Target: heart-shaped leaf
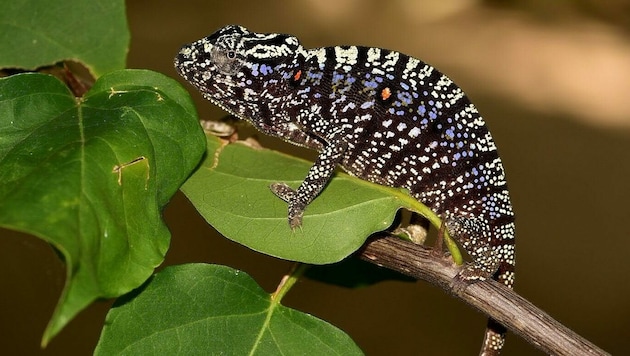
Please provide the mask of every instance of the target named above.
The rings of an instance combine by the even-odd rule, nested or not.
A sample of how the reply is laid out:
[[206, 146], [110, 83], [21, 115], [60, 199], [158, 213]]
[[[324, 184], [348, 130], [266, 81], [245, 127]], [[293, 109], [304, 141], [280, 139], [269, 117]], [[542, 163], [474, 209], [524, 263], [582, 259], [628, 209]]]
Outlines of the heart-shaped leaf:
[[325, 264], [339, 261], [358, 249], [370, 234], [389, 228], [398, 209], [402, 207], [421, 213], [439, 227], [439, 220], [434, 213], [401, 190], [373, 184], [338, 172], [321, 194], [306, 208], [302, 228], [292, 231], [287, 223], [287, 204], [275, 196], [269, 189], [270, 183], [285, 182], [295, 188], [300, 184], [311, 166], [309, 162], [274, 151], [263, 149], [254, 149], [242, 144], [231, 144], [223, 147], [218, 139], [209, 136], [207, 155], [202, 165], [183, 186], [182, 190], [208, 222], [225, 236], [258, 251], [281, 258], [315, 264]]
[[53, 336], [77, 313], [95, 299], [105, 297], [117, 297], [135, 288], [145, 281], [162, 261], [169, 244], [170, 235], [160, 216], [161, 210], [199, 161], [204, 149], [204, 137], [198, 124], [194, 107], [188, 95], [178, 83], [160, 74], [148, 71], [126, 70], [108, 74], [100, 78], [82, 99], [75, 98], [64, 85], [54, 77], [40, 74], [22, 74], [0, 79], [0, 226], [29, 233], [50, 242], [63, 256], [67, 265], [66, 287], [43, 338], [44, 345]]
[[83, 62], [96, 77], [110, 71], [124, 68], [128, 49], [129, 37], [125, 12], [125, 2], [121, 0], [72, 0], [56, 1], [22, 0], [3, 2], [0, 14], [0, 68], [7, 67], [31, 70], [44, 65], [50, 65], [63, 60], [73, 60]]
[[179, 266], [167, 267], [148, 282], [138, 292], [121, 298], [109, 312], [95, 355], [112, 355], [116, 354], [205, 355], [223, 354], [236, 355], [358, 355], [362, 352], [347, 335], [335, 327], [310, 315], [282, 306], [268, 294], [249, 276], [243, 272], [219, 265], [191, 264]]

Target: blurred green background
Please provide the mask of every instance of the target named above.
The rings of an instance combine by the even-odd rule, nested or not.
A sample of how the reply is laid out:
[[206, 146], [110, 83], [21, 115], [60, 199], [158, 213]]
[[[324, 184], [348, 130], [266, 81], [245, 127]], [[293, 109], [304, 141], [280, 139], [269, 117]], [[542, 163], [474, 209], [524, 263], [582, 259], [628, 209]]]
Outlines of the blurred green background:
[[[628, 219], [630, 156], [630, 1], [497, 1], [451, 0], [409, 1], [338, 0], [308, 1], [129, 1], [128, 14], [132, 38], [128, 67], [149, 68], [177, 78], [171, 61], [182, 44], [198, 39], [227, 24], [241, 24], [257, 32], [282, 32], [296, 35], [305, 47], [356, 44], [394, 49], [429, 62], [455, 80], [471, 97], [489, 124], [504, 161], [517, 217], [517, 292], [566, 325], [612, 354], [630, 353], [629, 266], [624, 258], [630, 246], [629, 231], [622, 222]], [[486, 318], [428, 283], [385, 282], [356, 292], [303, 279], [286, 297], [285, 304], [325, 319], [349, 333], [368, 355], [469, 355], [478, 353]], [[99, 302], [80, 314], [45, 350], [39, 350], [39, 340], [63, 286], [65, 269], [51, 248], [35, 238], [0, 229], [0, 353], [7, 355], [86, 355], [92, 352], [111, 301]], [[252, 252], [219, 236], [202, 219], [180, 193], [164, 211], [173, 236], [166, 264], [201, 262], [226, 264], [247, 271], [266, 289], [271, 292], [291, 264]], [[509, 336], [504, 355], [541, 354], [514, 335]], [[187, 86], [196, 98], [201, 118], [219, 118], [224, 114]], [[262, 137], [262, 144], [304, 154], [291, 147]]]

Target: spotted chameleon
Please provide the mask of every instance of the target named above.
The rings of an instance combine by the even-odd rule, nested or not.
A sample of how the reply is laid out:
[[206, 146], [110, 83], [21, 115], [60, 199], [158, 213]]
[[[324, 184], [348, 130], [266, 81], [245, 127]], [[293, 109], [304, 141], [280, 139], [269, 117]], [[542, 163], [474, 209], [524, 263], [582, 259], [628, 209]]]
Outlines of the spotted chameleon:
[[[296, 37], [290, 35], [253, 33], [240, 26], [227, 26], [207, 37], [183, 47], [175, 59], [175, 65], [180, 74], [212, 102], [232, 114], [248, 121], [261, 132], [321, 152], [297, 191], [280, 182], [272, 186], [272, 191], [288, 203], [288, 218], [291, 228], [300, 227], [304, 210], [326, 185], [338, 165], [350, 174], [382, 185], [405, 188], [417, 199], [440, 215], [448, 232], [473, 259], [455, 278], [468, 284], [491, 277], [511, 288], [514, 281], [514, 218], [502, 163], [491, 135], [478, 111], [459, 87], [433, 67], [419, 60], [391, 50], [354, 46], [341, 46], [305, 49]], [[503, 345], [505, 328], [490, 319], [481, 354], [498, 354]]]

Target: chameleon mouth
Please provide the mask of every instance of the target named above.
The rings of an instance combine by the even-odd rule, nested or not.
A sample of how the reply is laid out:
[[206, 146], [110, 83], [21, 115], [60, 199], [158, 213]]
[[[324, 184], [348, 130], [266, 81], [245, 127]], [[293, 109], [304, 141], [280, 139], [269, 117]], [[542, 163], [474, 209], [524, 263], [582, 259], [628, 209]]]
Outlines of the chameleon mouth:
[[192, 71], [189, 68], [194, 65], [194, 60], [190, 56], [190, 47], [184, 46], [180, 50], [174, 59], [174, 65], [177, 72], [183, 77], [187, 79], [190, 79]]

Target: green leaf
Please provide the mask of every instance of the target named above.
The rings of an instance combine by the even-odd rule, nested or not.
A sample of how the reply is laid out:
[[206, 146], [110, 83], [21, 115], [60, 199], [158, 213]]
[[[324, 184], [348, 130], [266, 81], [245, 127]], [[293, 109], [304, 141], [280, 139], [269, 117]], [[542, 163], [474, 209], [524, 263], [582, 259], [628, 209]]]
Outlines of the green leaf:
[[321, 194], [306, 209], [301, 230], [291, 231], [287, 221], [287, 204], [275, 196], [268, 187], [272, 182], [285, 182], [296, 189], [306, 175], [312, 163], [269, 150], [251, 148], [241, 144], [229, 144], [216, 154], [221, 144], [218, 139], [209, 136], [207, 155], [202, 165], [183, 186], [182, 190], [208, 222], [226, 237], [256, 250], [276, 257], [308, 263], [323, 264], [339, 261], [358, 249], [370, 234], [388, 228], [392, 222], [398, 209], [402, 207], [421, 213], [439, 227], [439, 220], [430, 210], [402, 191], [370, 183], [342, 173], [337, 173]]
[[166, 267], [133, 295], [122, 297], [109, 312], [94, 355], [202, 355], [219, 354], [242, 355], [358, 355], [362, 352], [345, 333], [325, 322], [310, 315], [282, 306], [261, 288], [247, 274], [224, 266], [199, 264]]
[[129, 35], [125, 12], [125, 2], [121, 0], [59, 0], [51, 1], [29, 0], [4, 1], [0, 15], [0, 68], [18, 68], [32, 70], [41, 66], [50, 65], [63, 60], [73, 60], [83, 62], [96, 77], [110, 71], [124, 68], [129, 42]]
[[0, 226], [29, 233], [50, 242], [63, 256], [67, 265], [66, 286], [43, 338], [44, 345], [77, 313], [95, 299], [120, 296], [142, 284], [162, 261], [169, 244], [170, 235], [160, 216], [160, 211], [199, 161], [204, 149], [204, 140], [193, 105], [187, 93], [175, 81], [155, 72], [124, 70], [104, 75], [82, 99], [76, 99], [62, 83], [53, 77], [40, 74], [22, 74], [0, 79]]

